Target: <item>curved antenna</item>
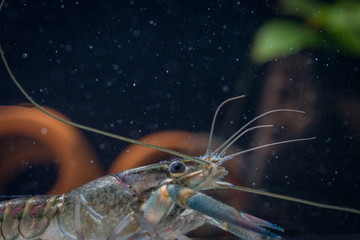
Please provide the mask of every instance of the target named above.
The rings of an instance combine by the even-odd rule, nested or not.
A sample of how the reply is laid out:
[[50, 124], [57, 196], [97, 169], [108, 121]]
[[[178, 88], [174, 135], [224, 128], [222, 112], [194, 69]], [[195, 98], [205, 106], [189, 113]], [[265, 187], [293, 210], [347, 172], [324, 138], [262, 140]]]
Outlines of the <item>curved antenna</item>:
[[360, 215], [360, 210], [340, 206], [325, 204], [315, 202], [298, 198], [288, 196], [269, 192], [240, 186], [234, 185], [230, 183], [224, 182], [219, 182], [221, 181], [217, 182], [217, 186], [218, 188], [238, 190], [243, 192], [254, 193], [254, 194], [266, 196], [274, 198], [281, 199], [294, 202], [303, 204], [317, 207], [322, 208], [335, 210], [352, 213]]
[[0, 12], [1, 10], [3, 5], [5, 1], [6, 0], [2, 0], [0, 4]]
[[266, 128], [273, 127], [273, 125], [257, 125], [259, 126], [255, 126], [247, 129], [242, 132], [235, 138], [220, 152], [219, 156], [221, 156], [221, 157], [225, 155], [226, 154], [226, 150], [232, 145], [242, 136], [248, 132], [256, 129], [262, 128]]
[[201, 164], [207, 164], [207, 162], [203, 160], [198, 159], [186, 154], [181, 153], [176, 151], [153, 145], [129, 138], [114, 134], [94, 128], [63, 119], [53, 114], [42, 107], [35, 101], [31, 97], [23, 88], [20, 84], [16, 79], [11, 70], [7, 62], [3, 50], [0, 44], [0, 52], [2, 59], [9, 74], [12, 80], [26, 98], [29, 101], [38, 109], [48, 115], [62, 122], [71, 126], [91, 132], [110, 137], [116, 139], [131, 143], [140, 145], [146, 147], [152, 148], [160, 151], [174, 155], [179, 157], [197, 162]]
[[210, 132], [208, 144], [206, 152], [206, 154], [210, 155], [211, 149], [211, 145], [213, 134], [214, 127], [217, 116], [219, 111], [224, 104], [231, 101], [245, 97], [245, 95], [241, 95], [236, 97], [230, 98], [222, 102], [217, 108], [213, 118], [211, 127]]
[[260, 118], [272, 113], [279, 112], [292, 112], [305, 114], [305, 112], [300, 110], [288, 109], [274, 109], [276, 110], [271, 110], [267, 112], [261, 114], [254, 118], [248, 122], [235, 133], [230, 137], [222, 144], [212, 153], [211, 153], [210, 157], [214, 155], [219, 151], [225, 147], [226, 149], [227, 144], [231, 141], [241, 132], [248, 126], [252, 123]]
[[316, 139], [316, 137], [312, 137], [310, 138], [304, 138], [294, 139], [282, 141], [266, 144], [255, 147], [238, 152], [227, 156], [222, 158], [222, 160], [218, 162], [218, 165], [222, 165], [225, 162], [235, 157], [248, 152], [254, 151], [259, 149], [282, 144], [294, 142], [305, 141]]

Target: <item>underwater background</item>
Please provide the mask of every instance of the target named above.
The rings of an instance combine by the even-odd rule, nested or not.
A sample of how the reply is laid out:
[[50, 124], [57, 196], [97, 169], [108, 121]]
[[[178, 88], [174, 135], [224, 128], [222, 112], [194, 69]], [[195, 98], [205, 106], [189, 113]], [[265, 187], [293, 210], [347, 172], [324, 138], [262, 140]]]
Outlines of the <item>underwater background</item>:
[[[360, 62], [355, 39], [353, 52], [347, 42], [334, 41], [328, 44], [333, 35], [312, 35], [327, 46], [300, 44], [289, 52], [281, 53], [281, 49], [268, 58], [255, 57], [259, 30], [266, 22], [282, 19], [295, 22], [321, 34], [323, 27], [286, 12], [277, 1], [108, 1], [21, 1], [6, 1], [0, 13], [0, 41], [12, 71], [23, 86], [38, 103], [56, 109], [75, 122], [135, 139], [163, 130], [182, 130], [194, 133], [208, 133], [215, 110], [220, 103], [228, 98], [244, 94], [245, 98], [229, 103], [222, 108], [214, 132], [221, 143], [252, 118], [268, 110], [280, 108], [290, 108], [306, 111], [305, 115], [276, 113], [257, 123], [276, 125], [274, 129], [257, 130], [246, 135], [237, 142], [237, 149], [244, 149], [271, 142], [316, 136], [315, 140], [288, 144], [252, 152], [242, 156], [229, 170], [242, 185], [318, 202], [360, 209]], [[284, 239], [358, 239], [360, 232], [360, 215], [318, 208], [265, 197], [231, 191], [232, 202], [241, 201], [243, 211], [278, 224], [285, 229]], [[34, 166], [30, 166], [16, 173], [0, 191], [2, 196], [45, 194], [55, 181], [58, 170], [55, 164]], [[99, 159], [99, 168], [107, 171], [118, 154], [122, 152], [128, 143], [87, 132], [83, 132]], [[4, 107], [28, 102], [12, 82], [2, 63], [0, 69], [0, 104]], [[196, 237], [221, 236], [213, 227], [205, 227]], [[0, 154], [9, 142], [6, 136], [0, 136]], [[1, 153], [0, 170], [7, 172], [6, 158]], [[290, 39], [296, 45], [290, 34], [285, 34], [278, 39]], [[330, 1], [316, 3], [332, 6]], [[352, 6], [353, 1], [339, 1]]]

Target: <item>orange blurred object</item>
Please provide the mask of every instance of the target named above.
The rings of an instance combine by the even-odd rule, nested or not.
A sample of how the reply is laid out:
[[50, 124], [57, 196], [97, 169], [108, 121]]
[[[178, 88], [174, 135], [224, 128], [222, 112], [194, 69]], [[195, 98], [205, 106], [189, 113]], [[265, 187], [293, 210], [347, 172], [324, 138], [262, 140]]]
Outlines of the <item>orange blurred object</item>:
[[[4, 187], [15, 174], [31, 165], [47, 164], [50, 165], [58, 165], [59, 170], [56, 182], [49, 193], [53, 194], [64, 193], [98, 177], [102, 176], [104, 172], [99, 163], [96, 155], [88, 142], [79, 130], [61, 122], [43, 113], [34, 107], [16, 106], [0, 106], [0, 162], [1, 166], [0, 171], [0, 189]], [[62, 118], [67, 119], [64, 115], [52, 109], [45, 107], [45, 109]]]

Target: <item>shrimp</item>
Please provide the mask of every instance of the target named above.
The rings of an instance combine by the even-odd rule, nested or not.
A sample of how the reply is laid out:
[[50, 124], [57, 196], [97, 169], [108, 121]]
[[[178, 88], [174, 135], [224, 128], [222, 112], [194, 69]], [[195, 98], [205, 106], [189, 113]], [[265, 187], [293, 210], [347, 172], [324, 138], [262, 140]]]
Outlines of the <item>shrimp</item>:
[[243, 135], [255, 129], [271, 127], [273, 125], [264, 125], [249, 127], [253, 122], [266, 115], [282, 111], [304, 114], [304, 112], [290, 109], [276, 109], [262, 114], [247, 123], [216, 149], [212, 151], [212, 139], [215, 120], [219, 110], [225, 103], [241, 98], [242, 96], [229, 99], [220, 104], [214, 116], [210, 133], [208, 147], [204, 155], [200, 157], [195, 157], [82, 125], [61, 118], [49, 112], [34, 101], [18, 82], [10, 69], [0, 45], [0, 54], [7, 70], [12, 80], [29, 101], [46, 114], [60, 121], [75, 127], [114, 138], [123, 141], [148, 147], [171, 154], [177, 158], [171, 160], [128, 170], [99, 178], [69, 192], [61, 195], [41, 196], [36, 196], [29, 198], [21, 198], [0, 202], [0, 238], [5, 240], [24, 239], [105, 239], [109, 240], [122, 239], [187, 239], [186, 234], [191, 231], [205, 224], [210, 224], [229, 232], [242, 239], [275, 239], [280, 238], [280, 233], [285, 230], [276, 224], [258, 218], [227, 205], [203, 193], [204, 191], [214, 189], [233, 189], [286, 200], [319, 207], [360, 214], [359, 210], [337, 206], [323, 204], [268, 192], [237, 186], [222, 180], [228, 172], [223, 166], [224, 163], [244, 153], [275, 145], [293, 142], [310, 140], [315, 138], [304, 138], [266, 144], [228, 155], [227, 150]]
[[233, 189], [287, 200], [309, 205], [359, 214], [360, 210], [337, 206], [323, 204], [286, 196], [238, 186], [222, 181], [223, 177], [229, 172], [221, 165], [237, 156], [247, 152], [275, 145], [293, 142], [310, 140], [315, 138], [294, 139], [267, 144], [241, 151], [227, 156], [226, 150], [243, 135], [250, 131], [260, 128], [272, 127], [272, 125], [264, 125], [249, 127], [256, 120], [266, 115], [282, 111], [304, 114], [302, 111], [289, 109], [278, 109], [266, 112], [251, 120], [236, 132], [220, 146], [216, 150], [212, 150], [212, 138], [215, 121], [220, 108], [227, 102], [244, 97], [241, 96], [229, 99], [220, 104], [213, 118], [207, 150], [203, 156], [195, 157], [89, 127], [63, 119], [49, 112], [33, 100], [17, 81], [10, 69], [0, 45], [0, 54], [10, 77], [28, 100], [43, 112], [69, 125], [124, 141], [156, 149], [177, 156], [172, 160], [132, 169], [99, 178], [65, 194], [49, 196], [36, 196], [28, 199], [22, 198], [5, 201], [0, 203], [0, 229], [1, 237], [6, 240], [21, 239], [105, 239], [109, 240], [122, 239], [187, 239], [186, 234], [206, 223], [213, 225], [231, 233], [243, 239], [279, 239], [278, 231], [283, 233], [284, 229], [272, 223], [243, 212], [221, 202], [203, 193], [204, 190], [219, 189]]

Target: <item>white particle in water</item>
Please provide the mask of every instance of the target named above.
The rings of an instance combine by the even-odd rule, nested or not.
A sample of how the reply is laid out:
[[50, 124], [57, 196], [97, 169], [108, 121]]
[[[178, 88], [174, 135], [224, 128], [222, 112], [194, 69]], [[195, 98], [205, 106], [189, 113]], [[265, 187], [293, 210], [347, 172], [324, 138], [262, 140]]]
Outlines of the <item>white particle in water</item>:
[[225, 85], [222, 87], [222, 91], [226, 93], [229, 91], [229, 86]]
[[72, 45], [68, 44], [66, 45], [65, 46], [65, 51], [70, 52], [72, 49]]
[[113, 70], [117, 71], [119, 69], [119, 65], [115, 64], [111, 65], [113, 66]]
[[42, 128], [41, 131], [42, 134], [46, 134], [47, 132], [47, 128]]
[[135, 37], [139, 37], [141, 34], [140, 30], [137, 29], [133, 31], [133, 36]]

